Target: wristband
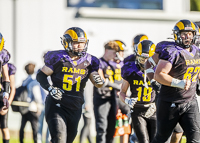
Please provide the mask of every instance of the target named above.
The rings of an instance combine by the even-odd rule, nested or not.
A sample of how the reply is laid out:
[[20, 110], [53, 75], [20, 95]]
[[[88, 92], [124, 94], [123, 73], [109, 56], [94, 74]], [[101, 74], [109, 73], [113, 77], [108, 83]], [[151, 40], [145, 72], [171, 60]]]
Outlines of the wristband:
[[150, 81], [151, 85], [153, 81], [154, 82], [157, 80], [153, 79]]
[[9, 93], [10, 91], [10, 82], [8, 81], [4, 81], [3, 84], [4, 92], [5, 92]]
[[53, 88], [51, 85], [48, 87], [48, 91], [51, 91]]
[[173, 87], [177, 87], [183, 89], [185, 88], [186, 80], [181, 80], [173, 78], [172, 79], [171, 86]]
[[154, 70], [152, 68], [148, 68], [147, 70], [146, 68], [146, 73], [154, 73]]

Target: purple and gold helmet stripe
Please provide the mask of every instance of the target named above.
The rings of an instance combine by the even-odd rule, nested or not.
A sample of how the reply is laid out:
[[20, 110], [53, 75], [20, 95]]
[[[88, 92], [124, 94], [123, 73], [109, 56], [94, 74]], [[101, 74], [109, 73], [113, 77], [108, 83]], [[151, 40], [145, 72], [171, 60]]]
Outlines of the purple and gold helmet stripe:
[[67, 30], [65, 34], [67, 34], [71, 37], [73, 41], [78, 41], [78, 36], [76, 32], [74, 30], [70, 29], [68, 30]]
[[153, 56], [155, 52], [155, 48], [156, 48], [155, 44], [152, 43], [152, 44], [149, 51], [149, 57]]
[[2, 51], [4, 47], [4, 39], [1, 33], [0, 34], [0, 51]]
[[139, 42], [140, 42], [144, 40], [148, 40], [148, 37], [145, 35], [144, 35], [140, 38]]
[[137, 46], [137, 50], [138, 50], [137, 54], [140, 55], [142, 54], [142, 46], [141, 41]]
[[183, 20], [179, 21], [176, 25], [176, 28], [178, 28], [178, 30], [186, 30], [191, 31], [189, 30], [194, 31], [195, 31], [196, 27], [195, 29], [195, 24], [192, 22], [188, 20]]
[[150, 57], [154, 55], [156, 46], [155, 45], [152, 41], [148, 40], [144, 40], [138, 44], [137, 47], [137, 53], [139, 56], [143, 56], [144, 54], [144, 57]]
[[121, 41], [117, 40], [114, 41], [119, 45], [119, 51], [124, 51], [125, 44]]

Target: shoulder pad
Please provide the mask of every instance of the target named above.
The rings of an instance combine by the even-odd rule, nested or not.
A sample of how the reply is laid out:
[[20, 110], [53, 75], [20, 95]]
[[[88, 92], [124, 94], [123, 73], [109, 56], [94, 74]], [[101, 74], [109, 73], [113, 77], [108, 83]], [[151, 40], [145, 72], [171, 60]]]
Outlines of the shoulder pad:
[[8, 67], [9, 75], [14, 75], [16, 72], [16, 68], [13, 64], [9, 63], [8, 62]]
[[9, 52], [5, 49], [3, 49], [0, 54], [0, 59], [2, 60], [3, 64], [3, 65], [7, 64], [10, 59], [10, 57], [11, 57]]
[[63, 56], [63, 55], [67, 55], [67, 52], [64, 50], [59, 50], [57, 51], [49, 51], [45, 54], [44, 59], [45, 65], [53, 70], [53, 65], [57, 63]]
[[128, 80], [128, 78], [131, 74], [132, 73], [136, 70], [134, 69], [138, 69], [137, 68], [135, 64], [135, 62], [128, 62], [124, 64], [121, 71], [121, 75], [123, 79]]
[[133, 54], [129, 56], [124, 59], [124, 64], [128, 62], [135, 61], [135, 58], [136, 56], [137, 55]]

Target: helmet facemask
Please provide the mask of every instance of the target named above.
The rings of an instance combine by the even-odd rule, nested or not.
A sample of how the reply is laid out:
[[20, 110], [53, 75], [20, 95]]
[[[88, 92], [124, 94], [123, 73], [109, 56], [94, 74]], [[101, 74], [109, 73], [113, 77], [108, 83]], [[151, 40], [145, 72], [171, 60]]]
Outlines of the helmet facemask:
[[144, 55], [139, 56], [138, 54], [137, 57], [136, 63], [141, 67], [139, 68], [144, 69], [144, 65], [147, 60], [149, 57], [149, 55], [147, 54], [141, 53]]
[[[182, 46], [182, 48], [185, 48], [183, 49], [188, 48], [193, 44], [194, 44], [196, 32], [194, 31], [190, 31], [182, 30], [178, 32], [174, 32], [175, 36], [176, 34], [177, 40], [175, 40], [176, 43]], [[181, 32], [192, 32], [193, 33], [193, 37], [192, 38], [188, 37], [185, 33], [185, 37], [187, 37], [183, 40], [188, 40], [190, 42], [188, 44], [184, 44], [182, 37], [181, 36]]]

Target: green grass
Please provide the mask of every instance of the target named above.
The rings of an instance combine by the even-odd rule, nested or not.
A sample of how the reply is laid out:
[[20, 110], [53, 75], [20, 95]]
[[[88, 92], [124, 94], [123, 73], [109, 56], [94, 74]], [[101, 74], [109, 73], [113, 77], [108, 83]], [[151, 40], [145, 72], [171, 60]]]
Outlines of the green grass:
[[[20, 143], [19, 140], [19, 138], [12, 138], [11, 136], [10, 143]], [[33, 143], [33, 142], [32, 138], [28, 139], [29, 138], [25, 138], [24, 141], [24, 143]], [[79, 137], [78, 135], [73, 143], [79, 143]], [[181, 143], [186, 143], [186, 139], [184, 135], [182, 138], [182, 139]], [[0, 138], [0, 143], [4, 143], [2, 141], [2, 135]], [[115, 143], [119, 143], [119, 139], [118, 141], [117, 139]], [[86, 140], [84, 143], [88, 143]], [[44, 141], [43, 143], [45, 143]]]

